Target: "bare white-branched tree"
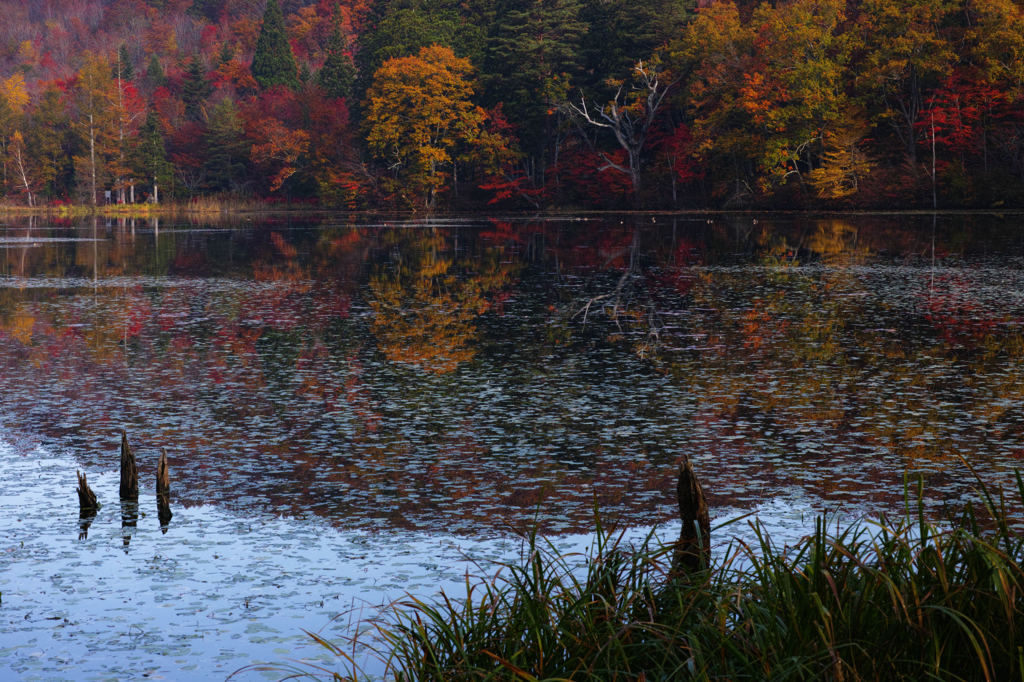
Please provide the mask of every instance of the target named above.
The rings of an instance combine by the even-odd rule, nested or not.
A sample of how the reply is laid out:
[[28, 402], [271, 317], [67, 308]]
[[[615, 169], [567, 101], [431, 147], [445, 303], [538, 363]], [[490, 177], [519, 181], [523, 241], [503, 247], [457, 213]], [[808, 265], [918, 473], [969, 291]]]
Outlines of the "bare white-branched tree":
[[11, 138], [9, 146], [9, 153], [14, 166], [20, 177], [20, 184], [18, 185], [26, 194], [29, 208], [35, 206], [33, 188], [28, 175], [24, 139], [20, 130], [15, 130]]
[[572, 114], [587, 124], [598, 128], [610, 130], [621, 148], [626, 152], [628, 166], [612, 160], [607, 154], [601, 153], [604, 163], [598, 170], [613, 169], [628, 175], [631, 181], [634, 197], [638, 197], [641, 185], [642, 157], [644, 145], [667, 95], [675, 82], [653, 62], [645, 63], [641, 60], [633, 67], [631, 82], [618, 85], [614, 98], [604, 106], [588, 106], [585, 96], [581, 95], [579, 105], [570, 102], [568, 106]]

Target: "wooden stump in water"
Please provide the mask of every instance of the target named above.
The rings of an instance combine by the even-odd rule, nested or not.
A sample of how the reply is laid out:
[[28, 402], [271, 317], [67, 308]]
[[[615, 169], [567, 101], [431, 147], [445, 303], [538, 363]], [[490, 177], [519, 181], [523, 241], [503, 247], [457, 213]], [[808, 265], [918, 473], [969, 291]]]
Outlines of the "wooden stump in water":
[[78, 482], [77, 492], [80, 506], [80, 515], [84, 517], [89, 516], [94, 516], [97, 512], [101, 505], [99, 503], [95, 494], [88, 485], [85, 474], [79, 471], [76, 471]]
[[138, 475], [135, 457], [133, 452], [129, 444], [125, 430], [122, 430], [121, 455], [120, 498], [125, 499], [138, 499]]
[[158, 517], [160, 524], [166, 526], [169, 522], [173, 515], [170, 509], [169, 500], [169, 472], [167, 462], [166, 451], [161, 448], [161, 455], [159, 459], [156, 477], [156, 488], [158, 512]]
[[166, 450], [161, 447], [161, 454], [158, 463], [156, 478], [156, 490], [158, 495], [169, 495], [169, 472], [167, 462]]
[[679, 539], [676, 544], [673, 559], [673, 573], [692, 572], [708, 568], [710, 561], [710, 525], [708, 509], [703, 491], [688, 457], [684, 455], [680, 465], [677, 491], [679, 510], [682, 525]]

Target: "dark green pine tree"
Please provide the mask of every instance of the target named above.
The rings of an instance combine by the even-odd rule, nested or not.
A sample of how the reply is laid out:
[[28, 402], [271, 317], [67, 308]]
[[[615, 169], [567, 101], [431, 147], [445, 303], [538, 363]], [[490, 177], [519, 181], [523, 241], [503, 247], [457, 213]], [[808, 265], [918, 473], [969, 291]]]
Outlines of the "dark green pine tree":
[[610, 0], [603, 2], [586, 4], [582, 16], [590, 27], [581, 40], [580, 61], [584, 66], [585, 76], [580, 84], [586, 90], [601, 89], [607, 78], [623, 79], [628, 77], [639, 60], [649, 61], [659, 47], [682, 33], [685, 25], [692, 17], [695, 4], [692, 0], [648, 0], [638, 3], [627, 0]]
[[228, 97], [217, 103], [210, 112], [207, 130], [203, 137], [204, 146], [208, 154], [203, 165], [206, 189], [213, 191], [239, 191], [242, 186], [247, 157], [247, 146], [243, 138], [243, 126], [234, 102]]
[[205, 70], [197, 56], [193, 56], [186, 67], [185, 72], [185, 77], [182, 83], [181, 97], [185, 107], [186, 116], [190, 119], [198, 122], [203, 120], [203, 105], [206, 99], [212, 92], [212, 87], [206, 77]]
[[340, 8], [336, 6], [334, 11], [332, 32], [327, 47], [327, 57], [317, 76], [317, 82], [328, 96], [336, 98], [348, 97], [351, 93], [355, 78], [355, 68], [351, 57], [348, 53], [346, 40], [342, 30], [340, 18]]
[[295, 88], [299, 85], [298, 72], [295, 59], [285, 32], [283, 14], [276, 0], [268, 0], [251, 65], [251, 71], [259, 86], [264, 89], [279, 85]]
[[379, 18], [370, 23], [375, 27], [359, 36], [360, 47], [357, 51], [358, 72], [362, 83], [357, 82], [356, 89], [361, 90], [368, 87], [373, 75], [383, 62], [390, 58], [414, 55], [422, 48], [435, 44], [451, 47], [457, 56], [468, 58], [476, 65], [481, 65], [485, 48], [486, 28], [480, 15], [469, 7], [470, 3], [450, 0], [397, 0], [393, 2], [377, 3]]
[[166, 188], [171, 185], [172, 167], [167, 157], [164, 138], [160, 125], [159, 118], [155, 112], [149, 112], [140, 132], [139, 141], [133, 164], [140, 175], [152, 183], [151, 201], [158, 204], [161, 191], [166, 193]]
[[[481, 79], [484, 85], [482, 98], [487, 107], [502, 101], [510, 121], [520, 126], [522, 147], [528, 155], [538, 161], [552, 154], [557, 133], [553, 113], [574, 93], [581, 75], [580, 56], [581, 41], [589, 28], [581, 17], [582, 0], [503, 0], [489, 38], [487, 58]], [[543, 163], [534, 164], [538, 175], [543, 173]]]
[[235, 56], [235, 51], [232, 45], [225, 41], [222, 46], [217, 58], [217, 65], [219, 66], [230, 63]]
[[166, 76], [164, 71], [156, 54], [152, 54], [147, 66], [145, 78], [147, 85], [154, 89], [166, 85]]
[[122, 80], [129, 81], [134, 81], [135, 77], [135, 73], [126, 44], [122, 43], [118, 51], [116, 68], [120, 73], [115, 73], [115, 77], [119, 76]]

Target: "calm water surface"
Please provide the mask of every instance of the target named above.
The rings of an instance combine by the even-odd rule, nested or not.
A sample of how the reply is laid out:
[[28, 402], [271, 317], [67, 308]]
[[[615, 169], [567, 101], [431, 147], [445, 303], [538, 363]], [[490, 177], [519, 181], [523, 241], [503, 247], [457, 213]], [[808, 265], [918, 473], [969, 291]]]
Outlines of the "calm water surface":
[[[637, 528], [672, 522], [675, 463], [684, 451], [693, 458], [717, 515], [754, 510], [782, 537], [798, 536], [808, 513], [827, 509], [851, 516], [899, 511], [906, 477], [923, 477], [936, 513], [960, 507], [970, 496], [971, 480], [961, 456], [992, 484], [1007, 484], [1024, 451], [1024, 216], [852, 216], [809, 218], [716, 215], [395, 222], [342, 217], [257, 219], [222, 225], [21, 222], [0, 226], [0, 659], [14, 678], [201, 677], [217, 679], [252, 661], [303, 655], [301, 627], [330, 634], [343, 626], [333, 616], [410, 591], [427, 596], [485, 560], [516, 552], [508, 531], [538, 523], [568, 548], [585, 546], [595, 501], [606, 519]], [[119, 429], [126, 428], [139, 453], [143, 484], [139, 510], [122, 509], [116, 498]], [[152, 474], [160, 447], [169, 453], [175, 518], [161, 530], [152, 501]], [[87, 528], [78, 520], [74, 470], [86, 470], [105, 507]]]

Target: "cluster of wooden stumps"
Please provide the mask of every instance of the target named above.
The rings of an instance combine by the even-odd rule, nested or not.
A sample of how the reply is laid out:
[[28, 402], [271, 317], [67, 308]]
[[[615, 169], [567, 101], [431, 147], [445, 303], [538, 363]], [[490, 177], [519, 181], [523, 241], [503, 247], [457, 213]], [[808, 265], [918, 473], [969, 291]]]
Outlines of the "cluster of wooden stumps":
[[[684, 455], [681, 461], [678, 474], [677, 495], [681, 524], [680, 536], [674, 547], [672, 569], [674, 574], [688, 573], [708, 568], [710, 563], [710, 524], [708, 506], [701, 486], [688, 457]], [[122, 430], [121, 448], [120, 495], [122, 506], [122, 526], [135, 526], [138, 511], [138, 471], [134, 453], [128, 441], [126, 432]], [[164, 532], [172, 517], [169, 501], [170, 486], [166, 452], [162, 448], [156, 474], [156, 493], [159, 521]], [[101, 505], [87, 482], [85, 473], [78, 471], [78, 492], [83, 537]]]
[[[138, 469], [134, 452], [129, 443], [126, 432], [122, 429], [121, 436], [120, 463], [120, 481], [119, 494], [121, 503], [123, 528], [133, 527], [137, 524], [139, 490]], [[161, 527], [165, 533], [172, 516], [169, 500], [170, 488], [166, 451], [161, 449], [156, 475], [156, 493], [158, 516]], [[80, 509], [81, 531], [80, 537], [84, 538], [92, 521], [101, 506], [94, 491], [89, 487], [85, 473], [77, 472], [78, 484], [77, 491]], [[130, 539], [130, 535], [125, 534], [125, 545]]]

